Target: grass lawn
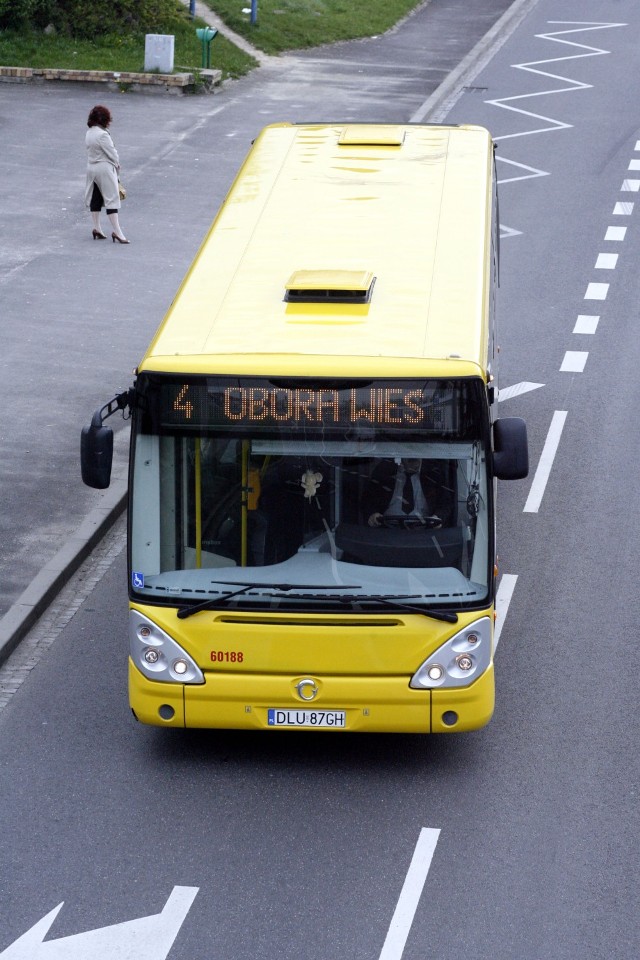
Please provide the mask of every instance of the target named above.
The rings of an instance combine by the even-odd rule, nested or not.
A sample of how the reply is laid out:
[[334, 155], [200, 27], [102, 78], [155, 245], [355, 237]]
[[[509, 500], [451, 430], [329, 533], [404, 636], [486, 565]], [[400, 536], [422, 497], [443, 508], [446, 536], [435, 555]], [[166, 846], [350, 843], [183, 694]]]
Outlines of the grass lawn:
[[250, 23], [250, 14], [242, 12], [243, 8], [251, 10], [251, 0], [204, 0], [232, 30], [246, 38], [256, 47], [270, 54], [288, 50], [316, 46], [337, 41], [373, 36], [385, 32], [425, 0], [257, 0], [257, 16], [255, 25]]
[[[249, 13], [242, 13], [243, 8], [251, 10], [251, 0], [205, 0], [232, 30], [245, 37], [256, 47], [270, 54], [343, 40], [372, 36], [386, 31], [425, 0], [257, 0], [257, 23], [251, 25]], [[94, 41], [75, 39], [60, 35], [48, 36], [43, 33], [0, 30], [0, 65], [143, 72], [145, 34], [126, 33], [98, 38]], [[175, 35], [174, 63], [177, 71], [196, 70], [202, 66], [202, 47], [195, 34], [196, 28], [206, 26], [202, 20], [189, 18], [187, 8], [178, 3], [175, 16], [167, 23], [159, 23], [152, 32]], [[211, 43], [211, 66], [222, 71], [223, 79], [243, 76], [256, 65], [256, 61], [219, 35]]]
[[[94, 41], [74, 39], [62, 36], [48, 36], [42, 33], [28, 32], [0, 31], [0, 65], [95, 70], [144, 72], [145, 35], [128, 33], [98, 38]], [[174, 62], [176, 71], [190, 71], [202, 67], [202, 46], [195, 33], [196, 28], [206, 26], [202, 20], [190, 20], [186, 9], [168, 24], [159, 24], [155, 32], [175, 35]], [[222, 70], [223, 78], [241, 76], [257, 65], [255, 60], [219, 35], [211, 42], [211, 67]]]

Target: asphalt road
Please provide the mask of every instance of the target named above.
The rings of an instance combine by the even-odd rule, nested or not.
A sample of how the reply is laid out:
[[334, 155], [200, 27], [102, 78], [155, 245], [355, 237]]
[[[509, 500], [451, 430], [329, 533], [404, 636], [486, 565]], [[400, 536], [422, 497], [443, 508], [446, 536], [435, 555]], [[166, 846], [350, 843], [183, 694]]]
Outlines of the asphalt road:
[[[640, 39], [640, 11], [631, 0], [562, 0], [540, 0], [451, 107], [449, 120], [485, 123], [498, 139], [502, 234], [500, 312], [502, 413], [527, 417], [533, 467], [528, 481], [501, 485], [499, 528], [502, 581], [512, 586], [497, 650], [497, 714], [486, 729], [461, 737], [353, 737], [156, 731], [138, 726], [127, 716], [124, 531], [117, 527], [0, 674], [6, 692], [0, 722], [0, 864], [0, 959], [46, 956], [12, 943], [64, 900], [48, 936], [68, 960], [85, 932], [160, 913], [176, 886], [198, 890], [178, 928], [168, 960], [307, 958], [366, 960], [515, 960], [626, 960], [637, 954], [638, 781], [638, 713], [633, 651], [638, 603], [635, 571], [640, 520], [634, 494], [640, 462], [637, 440], [639, 256], [640, 118], [633, 82]], [[406, 942], [391, 935], [407, 881], [415, 895]], [[409, 867], [425, 830], [434, 859]], [[148, 952], [123, 953], [123, 960], [166, 957], [147, 935]], [[96, 940], [128, 931], [119, 926], [97, 936], [90, 956], [101, 958]]]

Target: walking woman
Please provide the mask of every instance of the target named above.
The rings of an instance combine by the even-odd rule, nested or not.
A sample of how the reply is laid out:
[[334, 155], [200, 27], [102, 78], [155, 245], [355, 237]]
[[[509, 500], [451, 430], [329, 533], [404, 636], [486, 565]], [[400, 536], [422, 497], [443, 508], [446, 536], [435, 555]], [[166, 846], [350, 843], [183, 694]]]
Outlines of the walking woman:
[[118, 213], [121, 201], [119, 192], [118, 175], [120, 167], [118, 154], [108, 130], [112, 119], [110, 111], [105, 106], [97, 105], [90, 111], [87, 123], [88, 129], [85, 140], [87, 152], [87, 171], [85, 201], [92, 214], [93, 226], [92, 236], [94, 240], [108, 239], [100, 226], [100, 215], [103, 205], [113, 229], [111, 235], [113, 243], [128, 244], [119, 224]]

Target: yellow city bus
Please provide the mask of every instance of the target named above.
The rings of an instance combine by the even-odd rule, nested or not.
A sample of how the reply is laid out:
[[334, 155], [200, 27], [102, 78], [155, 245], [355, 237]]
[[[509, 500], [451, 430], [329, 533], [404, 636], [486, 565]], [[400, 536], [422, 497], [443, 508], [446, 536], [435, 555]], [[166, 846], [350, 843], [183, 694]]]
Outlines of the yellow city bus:
[[129, 516], [129, 694], [134, 716], [143, 723], [172, 727], [379, 732], [455, 732], [479, 728], [490, 720], [494, 708], [495, 480], [527, 476], [526, 426], [519, 418], [495, 419], [494, 306], [498, 266], [498, 226], [493, 143], [487, 130], [476, 126], [281, 123], [259, 134], [137, 371], [134, 385], [95, 414], [82, 439], [83, 479], [95, 487], [108, 485], [112, 434], [102, 421], [117, 409], [130, 409], [132, 419]]

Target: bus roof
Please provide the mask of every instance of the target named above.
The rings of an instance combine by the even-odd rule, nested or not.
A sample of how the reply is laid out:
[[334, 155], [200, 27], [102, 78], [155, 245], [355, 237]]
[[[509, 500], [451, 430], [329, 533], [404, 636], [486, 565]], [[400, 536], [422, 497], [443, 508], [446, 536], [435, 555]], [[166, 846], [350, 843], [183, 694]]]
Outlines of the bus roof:
[[[333, 124], [278, 124], [261, 131], [138, 369], [171, 372], [265, 374], [265, 357], [269, 356], [269, 373], [326, 375], [395, 374], [459, 375], [486, 372], [489, 332], [493, 182], [493, 147], [487, 130], [474, 126]], [[397, 358], [391, 370], [388, 358]]]

